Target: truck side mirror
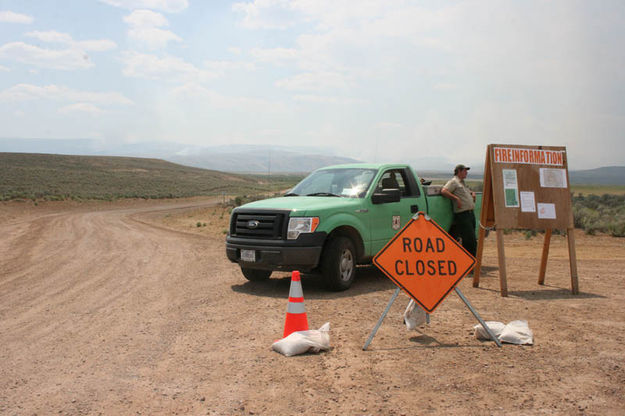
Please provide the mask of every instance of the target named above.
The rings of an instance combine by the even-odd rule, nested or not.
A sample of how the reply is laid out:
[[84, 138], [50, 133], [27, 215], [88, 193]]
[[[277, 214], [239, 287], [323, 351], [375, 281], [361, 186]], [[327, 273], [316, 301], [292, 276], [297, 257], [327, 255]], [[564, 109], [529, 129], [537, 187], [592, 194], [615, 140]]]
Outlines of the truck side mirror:
[[401, 198], [401, 190], [394, 188], [390, 188], [388, 189], [383, 189], [379, 192], [375, 192], [372, 196], [372, 203], [375, 204], [391, 203], [395, 202], [399, 202]]

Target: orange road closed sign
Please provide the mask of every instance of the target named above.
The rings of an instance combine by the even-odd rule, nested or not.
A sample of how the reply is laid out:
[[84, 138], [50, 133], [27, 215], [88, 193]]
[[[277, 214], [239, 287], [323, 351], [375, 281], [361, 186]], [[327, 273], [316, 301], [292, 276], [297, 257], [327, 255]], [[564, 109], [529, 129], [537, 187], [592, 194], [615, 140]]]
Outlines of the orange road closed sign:
[[373, 259], [375, 265], [430, 314], [460, 281], [464, 277], [470, 272], [475, 263], [475, 258], [436, 223], [420, 212], [401, 229]]

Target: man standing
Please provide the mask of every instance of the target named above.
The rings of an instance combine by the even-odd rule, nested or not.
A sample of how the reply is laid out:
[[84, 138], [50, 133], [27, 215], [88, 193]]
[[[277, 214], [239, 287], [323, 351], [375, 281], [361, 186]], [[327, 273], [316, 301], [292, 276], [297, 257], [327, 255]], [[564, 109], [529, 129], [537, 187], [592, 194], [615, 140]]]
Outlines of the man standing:
[[471, 191], [466, 185], [464, 181], [470, 168], [462, 164], [458, 164], [454, 170], [454, 177], [447, 182], [441, 190], [441, 194], [447, 198], [452, 200], [454, 215], [454, 219], [449, 232], [451, 236], [462, 241], [462, 245], [471, 255], [476, 256], [477, 243], [475, 235], [475, 231], [476, 221], [474, 213], [475, 201], [475, 192]]

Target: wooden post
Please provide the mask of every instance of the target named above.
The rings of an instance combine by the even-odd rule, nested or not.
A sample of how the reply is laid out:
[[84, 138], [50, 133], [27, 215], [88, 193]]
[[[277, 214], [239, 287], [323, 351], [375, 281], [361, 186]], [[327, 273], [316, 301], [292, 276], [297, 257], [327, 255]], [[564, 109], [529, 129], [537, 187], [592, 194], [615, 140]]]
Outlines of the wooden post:
[[574, 228], [567, 228], [567, 238], [568, 242], [569, 256], [571, 276], [571, 280], [572, 294], [576, 295], [579, 294], [578, 279], [576, 260], [575, 242], [574, 235]]
[[479, 223], [478, 242], [476, 256], [476, 264], [473, 277], [473, 287], [479, 287], [479, 278], [480, 278], [485, 235], [485, 231], [484, 227], [488, 227], [494, 225], [494, 214], [493, 195], [490, 162], [490, 147], [488, 145], [486, 155], [484, 173], [482, 202], [480, 219], [476, 219]]
[[500, 280], [500, 291], [502, 297], [508, 297], [507, 285], [506, 266], [505, 262], [504, 241], [504, 235], [502, 229], [498, 228], [496, 232], [497, 234], [497, 245], [498, 257]]
[[552, 229], [545, 229], [545, 235], [540, 267], [538, 283], [540, 285], [544, 285], [546, 270], [547, 262], [549, 251], [550, 245], [550, 241], [552, 234]]
[[476, 256], [476, 264], [474, 269], [473, 280], [473, 287], [479, 287], [479, 282], [482, 259], [484, 242], [485, 236], [485, 231], [483, 227], [479, 225], [478, 242]]

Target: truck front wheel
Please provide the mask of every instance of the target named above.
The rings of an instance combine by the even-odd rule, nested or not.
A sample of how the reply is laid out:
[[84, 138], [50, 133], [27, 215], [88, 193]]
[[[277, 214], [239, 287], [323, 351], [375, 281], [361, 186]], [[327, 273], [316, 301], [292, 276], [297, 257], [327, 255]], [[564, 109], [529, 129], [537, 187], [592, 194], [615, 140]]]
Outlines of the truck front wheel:
[[321, 269], [325, 282], [327, 288], [334, 291], [342, 291], [348, 289], [351, 285], [354, 279], [356, 267], [355, 249], [351, 240], [346, 237], [336, 237], [329, 241], [327, 247], [325, 248], [321, 262]]
[[251, 281], [260, 281], [269, 279], [273, 271], [269, 270], [253, 269], [241, 267], [241, 271], [245, 278]]

